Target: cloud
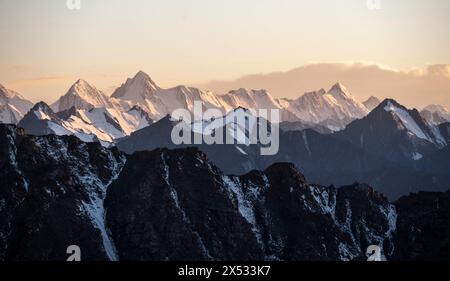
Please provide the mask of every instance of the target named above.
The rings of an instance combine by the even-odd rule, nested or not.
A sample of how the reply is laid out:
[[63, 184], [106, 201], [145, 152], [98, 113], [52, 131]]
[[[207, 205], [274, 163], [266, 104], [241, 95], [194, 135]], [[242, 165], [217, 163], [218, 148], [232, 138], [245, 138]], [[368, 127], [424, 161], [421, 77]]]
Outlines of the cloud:
[[312, 63], [284, 72], [278, 72], [263, 74], [248, 75], [231, 81], [214, 81], [198, 86], [204, 89], [208, 89], [220, 93], [224, 93], [236, 88], [267, 89], [275, 96], [279, 97], [296, 98], [308, 91], [331, 87], [334, 83], [339, 82], [345, 84], [352, 94], [362, 101], [372, 95], [382, 98], [394, 98], [407, 106], [421, 108], [431, 103], [435, 103], [450, 106], [450, 64], [435, 64], [419, 69], [399, 70], [391, 67], [370, 62], [340, 62], [338, 63]]
[[436, 76], [441, 77], [450, 78], [450, 65], [446, 64], [440, 64], [436, 65], [430, 65], [427, 69], [427, 74], [431, 76]]

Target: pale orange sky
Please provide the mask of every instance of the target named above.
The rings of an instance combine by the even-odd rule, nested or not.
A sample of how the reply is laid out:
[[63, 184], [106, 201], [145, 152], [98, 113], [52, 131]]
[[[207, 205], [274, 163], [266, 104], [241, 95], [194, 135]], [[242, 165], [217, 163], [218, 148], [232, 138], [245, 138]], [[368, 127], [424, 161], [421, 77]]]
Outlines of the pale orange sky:
[[224, 81], [218, 81], [197, 85], [201, 88], [221, 93], [231, 89], [242, 87], [254, 89], [264, 88], [270, 91], [273, 95], [289, 98], [296, 98], [307, 91], [313, 91], [322, 88], [328, 90], [335, 82], [342, 82], [358, 100], [363, 101], [373, 95], [380, 99], [393, 98], [407, 107], [420, 109], [431, 104], [440, 104], [450, 108], [450, 65], [431, 65], [423, 69], [415, 69], [407, 71], [394, 69], [366, 62], [364, 63], [318, 63], [305, 65], [288, 71], [244, 76], [236, 80]]
[[[52, 102], [66, 91], [75, 80], [82, 77], [103, 90], [119, 85], [139, 70], [143, 70], [162, 86], [168, 87], [180, 84], [197, 85], [212, 80], [232, 80], [247, 74], [289, 70], [315, 62], [329, 63], [370, 61], [385, 65], [404, 73], [416, 68], [426, 72], [429, 65], [450, 64], [449, 0], [381, 0], [381, 10], [369, 10], [365, 0], [165, 0], [82, 0], [81, 10], [67, 10], [66, 0], [0, 0], [0, 83], [21, 93], [31, 100]], [[298, 89], [298, 95], [319, 83], [340, 79], [323, 75], [322, 79], [318, 76], [315, 84], [301, 82], [290, 90]], [[445, 95], [449, 95], [448, 88], [443, 87], [429, 94], [431, 101], [447, 102]], [[354, 95], [362, 98], [368, 93], [348, 77], [344, 82], [349, 88], [362, 91]], [[416, 106], [425, 102], [417, 92], [404, 102]], [[294, 93], [274, 91], [276, 95], [293, 97]], [[417, 91], [404, 86], [398, 86], [399, 90], [411, 92]]]

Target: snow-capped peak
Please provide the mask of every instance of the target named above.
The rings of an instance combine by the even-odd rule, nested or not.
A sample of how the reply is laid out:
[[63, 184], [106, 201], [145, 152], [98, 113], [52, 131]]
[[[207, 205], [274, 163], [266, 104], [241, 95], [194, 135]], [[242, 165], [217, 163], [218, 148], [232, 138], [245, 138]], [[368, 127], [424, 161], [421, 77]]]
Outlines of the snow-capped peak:
[[367, 99], [367, 100], [363, 102], [363, 105], [370, 111], [371, 111], [377, 107], [381, 102], [377, 97], [373, 96], [372, 96]]
[[0, 103], [2, 99], [9, 99], [13, 97], [14, 95], [12, 91], [10, 91], [4, 87], [4, 86], [0, 84]]
[[231, 91], [224, 95], [219, 96], [226, 108], [228, 110], [240, 107], [248, 108], [261, 109], [280, 109], [284, 107], [279, 99], [274, 98], [268, 91], [263, 89], [259, 90], [250, 90], [241, 88], [236, 90]]
[[337, 83], [332, 86], [332, 88], [328, 91], [328, 95], [329, 94], [336, 98], [355, 99], [355, 98], [348, 90], [344, 85], [340, 83]]
[[42, 101], [37, 103], [32, 107], [32, 109], [30, 110], [34, 111], [39, 110], [43, 110], [47, 112], [53, 112], [53, 110], [44, 102]]
[[52, 120], [55, 118], [53, 110], [44, 102], [43, 103], [42, 101], [36, 104], [35, 104], [31, 110], [36, 116], [39, 120]]
[[160, 89], [158, 85], [151, 79], [149, 75], [142, 71], [140, 71], [132, 78], [128, 78], [127, 81], [114, 91], [111, 97], [114, 98], [136, 102], [143, 102], [146, 98], [150, 98]]
[[51, 106], [53, 110], [58, 112], [70, 109], [72, 107], [79, 109], [84, 109], [89, 110], [93, 108], [101, 107], [105, 107], [109, 106], [108, 97], [102, 92], [98, 90], [93, 86], [83, 79], [79, 79], [71, 86], [67, 93]]
[[447, 122], [450, 122], [450, 111], [445, 107], [441, 105], [433, 105], [435, 104], [427, 106], [421, 112], [422, 117], [426, 119], [430, 124], [437, 125]]
[[388, 99], [383, 103], [385, 111], [389, 112], [400, 122], [404, 129], [406, 129], [409, 133], [414, 135], [419, 138], [427, 140], [433, 142], [428, 134], [425, 132], [406, 108], [400, 105], [394, 100]]
[[34, 104], [24, 98], [18, 93], [14, 91], [8, 89], [0, 84], [0, 123], [17, 124], [29, 110]]
[[145, 71], [139, 70], [141, 71], [138, 71], [133, 79], [136, 80], [143, 80], [151, 82], [151, 84], [155, 84], [153, 85], [157, 86], [147, 73], [143, 72]]
[[424, 110], [427, 110], [431, 112], [432, 113], [438, 112], [441, 113], [450, 114], [449, 110], [444, 106], [440, 105], [433, 104], [425, 107]]
[[0, 84], [0, 104], [3, 103], [4, 103], [12, 99], [16, 99], [25, 100], [25, 98], [23, 97], [18, 93], [12, 90], [7, 89], [7, 88]]
[[357, 101], [342, 84], [337, 83], [327, 92], [323, 89], [316, 91], [304, 93], [304, 95], [290, 103], [287, 109], [303, 122], [307, 123], [318, 124], [325, 126], [334, 131], [340, 130], [353, 120], [364, 117], [368, 112], [364, 105]]
[[232, 110], [225, 115], [221, 117], [210, 120], [202, 120], [196, 121], [191, 124], [191, 128], [193, 132], [205, 135], [210, 135], [218, 129], [221, 128], [223, 129], [226, 128], [226, 134], [230, 134], [234, 138], [238, 144], [244, 144], [248, 145], [251, 143], [250, 136], [250, 132], [254, 129], [257, 124], [259, 118], [252, 114], [251, 110], [247, 109], [243, 107], [239, 107], [233, 110]]

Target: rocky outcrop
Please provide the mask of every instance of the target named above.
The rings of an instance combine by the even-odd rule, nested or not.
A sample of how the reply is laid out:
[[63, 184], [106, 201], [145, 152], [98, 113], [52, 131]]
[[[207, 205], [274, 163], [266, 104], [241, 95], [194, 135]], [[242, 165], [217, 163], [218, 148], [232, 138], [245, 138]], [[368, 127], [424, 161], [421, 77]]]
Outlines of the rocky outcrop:
[[84, 260], [102, 260], [117, 259], [113, 244], [108, 235], [104, 220], [103, 200], [108, 185], [118, 173], [123, 165], [125, 157], [115, 149], [105, 149], [98, 143], [84, 143], [72, 136], [60, 137], [52, 135], [39, 137], [25, 135], [23, 130], [10, 125], [0, 125], [0, 260], [67, 260], [66, 250], [69, 245], [77, 245], [81, 247]]
[[396, 248], [394, 258], [398, 260], [420, 260], [435, 261], [450, 260], [450, 190], [444, 193], [434, 192], [422, 192], [403, 197], [395, 203], [399, 216], [397, 225], [396, 244]]
[[166, 260], [187, 261], [210, 260], [227, 261], [240, 260], [278, 260], [293, 261], [316, 260], [365, 260], [368, 245], [379, 245], [384, 258], [390, 260], [449, 260], [449, 241], [450, 193], [421, 193], [402, 198], [393, 204], [369, 186], [357, 183], [339, 188], [310, 184], [292, 163], [275, 163], [263, 171], [252, 171], [242, 176], [225, 175], [209, 161], [204, 153], [195, 148], [173, 150], [163, 149], [139, 152], [126, 156], [114, 148], [108, 149], [97, 143], [84, 143], [73, 136], [29, 136], [13, 125], [0, 125], [0, 261], [28, 261], [67, 260], [67, 246], [74, 245], [80, 246], [82, 260]]
[[357, 184], [339, 189], [308, 184], [303, 175], [291, 164], [275, 164], [263, 172], [254, 171], [241, 177], [225, 176], [207, 160], [205, 154], [193, 148], [182, 150], [157, 150], [150, 152], [140, 152], [130, 156], [120, 176], [110, 187], [105, 203], [108, 224], [121, 259], [130, 260], [343, 260], [364, 259], [366, 246], [374, 244], [384, 247], [387, 254], [391, 254], [396, 214], [394, 207], [383, 197], [367, 186]]

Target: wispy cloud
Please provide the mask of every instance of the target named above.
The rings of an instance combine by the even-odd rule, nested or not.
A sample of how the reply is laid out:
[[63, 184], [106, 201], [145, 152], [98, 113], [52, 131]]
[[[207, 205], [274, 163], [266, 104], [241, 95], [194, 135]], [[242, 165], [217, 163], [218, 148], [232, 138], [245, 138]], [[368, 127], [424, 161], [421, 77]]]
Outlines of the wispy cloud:
[[34, 86], [42, 86], [42, 85], [58, 83], [63, 82], [70, 80], [70, 77], [62, 76], [47, 76], [45, 77], [39, 77], [27, 79], [15, 80], [10, 82], [9, 85], [11, 87], [18, 87], [18, 88]]
[[268, 89], [274, 96], [281, 97], [296, 98], [308, 91], [329, 87], [336, 82], [344, 83], [358, 99], [363, 100], [373, 95], [383, 98], [394, 98], [408, 106], [421, 108], [431, 103], [435, 103], [450, 106], [450, 64], [433, 64], [422, 68], [408, 69], [396, 69], [385, 65], [365, 61], [361, 62], [345, 62], [333, 63], [317, 62], [305, 65], [288, 71], [264, 74], [247, 75], [235, 80], [227, 81], [215, 81], [197, 86], [221, 93], [237, 88]]

